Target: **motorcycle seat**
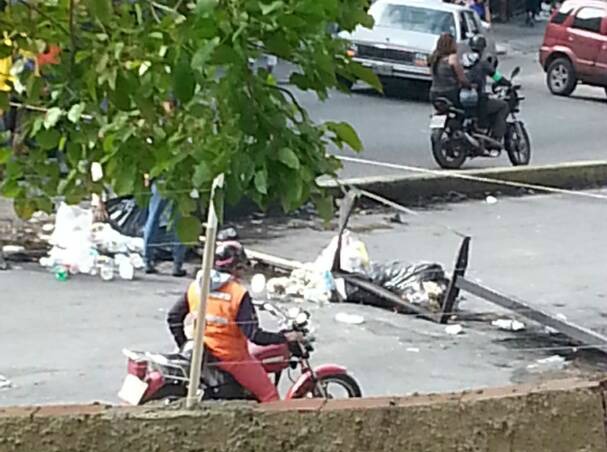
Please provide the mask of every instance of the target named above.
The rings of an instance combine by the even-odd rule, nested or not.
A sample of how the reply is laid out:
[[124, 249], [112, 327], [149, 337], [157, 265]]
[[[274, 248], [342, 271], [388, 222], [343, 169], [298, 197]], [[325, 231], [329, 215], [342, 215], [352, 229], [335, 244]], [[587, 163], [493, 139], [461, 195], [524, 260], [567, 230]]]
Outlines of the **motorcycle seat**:
[[457, 108], [452, 101], [445, 97], [440, 97], [435, 100], [433, 104], [438, 113], [442, 114], [446, 114], [450, 112], [460, 115], [464, 115], [465, 114], [464, 110]]

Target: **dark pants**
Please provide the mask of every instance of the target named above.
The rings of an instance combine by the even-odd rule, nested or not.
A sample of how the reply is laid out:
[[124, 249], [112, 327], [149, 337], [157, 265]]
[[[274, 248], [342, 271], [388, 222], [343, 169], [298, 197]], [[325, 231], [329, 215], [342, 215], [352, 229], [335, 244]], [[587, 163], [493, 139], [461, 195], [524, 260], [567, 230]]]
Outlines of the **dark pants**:
[[482, 96], [486, 99], [484, 102], [486, 106], [486, 117], [489, 118], [492, 130], [492, 134], [495, 139], [499, 141], [504, 137], [507, 125], [507, 119], [509, 112], [509, 108], [508, 103], [503, 100], [499, 99]]
[[155, 255], [155, 248], [163, 244], [170, 243], [172, 244], [173, 265], [175, 270], [180, 270], [184, 262], [186, 252], [186, 248], [179, 240], [174, 230], [170, 230], [167, 226], [167, 234], [161, 234], [160, 224], [161, 218], [169, 203], [167, 199], [162, 198], [157, 188], [156, 184], [152, 184], [152, 196], [148, 208], [148, 215], [146, 223], [144, 227], [144, 251], [146, 266], [151, 267], [154, 265]]
[[445, 98], [452, 102], [456, 108], [460, 108], [459, 89], [450, 91], [440, 92], [430, 91], [430, 102], [434, 105], [437, 99], [441, 98]]

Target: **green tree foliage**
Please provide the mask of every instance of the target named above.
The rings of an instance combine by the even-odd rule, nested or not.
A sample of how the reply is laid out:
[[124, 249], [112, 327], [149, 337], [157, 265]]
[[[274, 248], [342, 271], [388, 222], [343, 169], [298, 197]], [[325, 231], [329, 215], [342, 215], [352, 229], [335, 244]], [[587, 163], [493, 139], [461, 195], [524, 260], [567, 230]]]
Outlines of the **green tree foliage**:
[[[331, 88], [346, 89], [338, 80], [363, 80], [379, 89], [379, 84], [372, 74], [345, 56], [349, 44], [328, 32], [335, 23], [343, 30], [352, 30], [359, 24], [372, 25], [372, 18], [366, 14], [367, 0], [198, 0], [196, 4], [185, 1], [137, 0], [15, 0], [0, 16], [0, 26], [11, 38], [0, 46], [0, 57], [18, 55], [22, 50], [38, 53], [51, 43], [61, 47], [60, 64], [43, 66], [41, 77], [26, 69], [19, 71], [21, 62], [15, 58], [21, 89], [14, 99], [30, 108], [20, 110], [20, 129], [12, 149], [0, 149], [1, 194], [14, 198], [17, 211], [25, 217], [37, 209], [50, 210], [52, 197], [63, 196], [73, 204], [108, 184], [118, 195], [145, 194], [144, 173], [160, 181], [161, 191], [176, 202], [185, 222], [208, 200], [211, 183], [216, 174], [226, 173], [226, 184], [221, 196], [232, 204], [246, 196], [262, 207], [278, 201], [287, 212], [312, 199], [324, 213], [332, 203], [316, 183], [318, 175], [335, 175], [340, 163], [325, 152], [329, 142], [359, 151], [362, 145], [352, 127], [343, 123], [314, 123], [290, 91], [264, 69], [253, 70], [248, 62], [268, 52], [294, 64], [295, 70], [289, 82], [298, 88], [313, 91], [324, 100]], [[94, 182], [89, 168], [94, 161], [103, 164], [104, 180]], [[59, 149], [65, 155], [69, 173], [63, 178], [54, 156]], [[0, 93], [0, 109], [6, 109], [9, 96]], [[201, 196], [197, 199], [190, 195], [195, 188]], [[165, 108], [168, 100], [174, 101], [174, 108]]]

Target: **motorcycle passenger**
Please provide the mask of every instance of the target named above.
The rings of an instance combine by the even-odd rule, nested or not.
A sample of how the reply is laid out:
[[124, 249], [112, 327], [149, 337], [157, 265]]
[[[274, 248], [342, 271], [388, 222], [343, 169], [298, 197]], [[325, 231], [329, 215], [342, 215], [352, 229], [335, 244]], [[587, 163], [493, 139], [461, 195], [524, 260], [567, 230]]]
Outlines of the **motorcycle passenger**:
[[479, 122], [479, 126], [482, 128], [490, 127], [494, 139], [501, 142], [505, 134], [507, 125], [507, 117], [509, 113], [509, 107], [506, 101], [489, 96], [486, 92], [486, 83], [487, 77], [491, 77], [496, 84], [504, 86], [511, 86], [510, 82], [497, 70], [495, 62], [491, 57], [486, 58], [483, 54], [487, 44], [486, 39], [480, 35], [476, 35], [469, 39], [469, 46], [473, 53], [465, 55], [465, 60], [466, 74], [471, 83], [477, 87], [479, 96], [478, 110]]
[[432, 76], [432, 85], [430, 91], [430, 99], [434, 105], [438, 98], [444, 97], [450, 100], [454, 105], [459, 106], [459, 93], [461, 88], [470, 86], [458, 57], [456, 40], [452, 34], [448, 33], [442, 33], [438, 41], [436, 48], [429, 59]]
[[[248, 353], [248, 340], [260, 346], [296, 341], [299, 336], [295, 332], [281, 333], [267, 332], [260, 328], [256, 311], [247, 289], [238, 282], [241, 272], [250, 264], [241, 243], [231, 241], [219, 244], [216, 251], [214, 269], [211, 275], [210, 295], [207, 300], [204, 344], [206, 352], [211, 354], [213, 361], [217, 361], [219, 368], [233, 376], [235, 380], [254, 395], [260, 403], [278, 400], [279, 396], [276, 388], [269, 378], [262, 365]], [[195, 315], [200, 302], [200, 272], [197, 279], [190, 284], [186, 293], [182, 295], [169, 312], [167, 320], [169, 329], [180, 349], [187, 340], [184, 330], [184, 322], [188, 314]]]

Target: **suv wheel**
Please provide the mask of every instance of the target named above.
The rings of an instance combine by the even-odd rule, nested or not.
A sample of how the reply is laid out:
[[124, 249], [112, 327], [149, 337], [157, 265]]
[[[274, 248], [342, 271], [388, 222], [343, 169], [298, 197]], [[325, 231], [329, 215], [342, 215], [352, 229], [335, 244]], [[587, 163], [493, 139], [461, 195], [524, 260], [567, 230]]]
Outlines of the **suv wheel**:
[[547, 85], [552, 94], [563, 96], [568, 96], [573, 93], [577, 84], [577, 80], [574, 67], [569, 59], [565, 58], [556, 58], [549, 66], [547, 72]]

